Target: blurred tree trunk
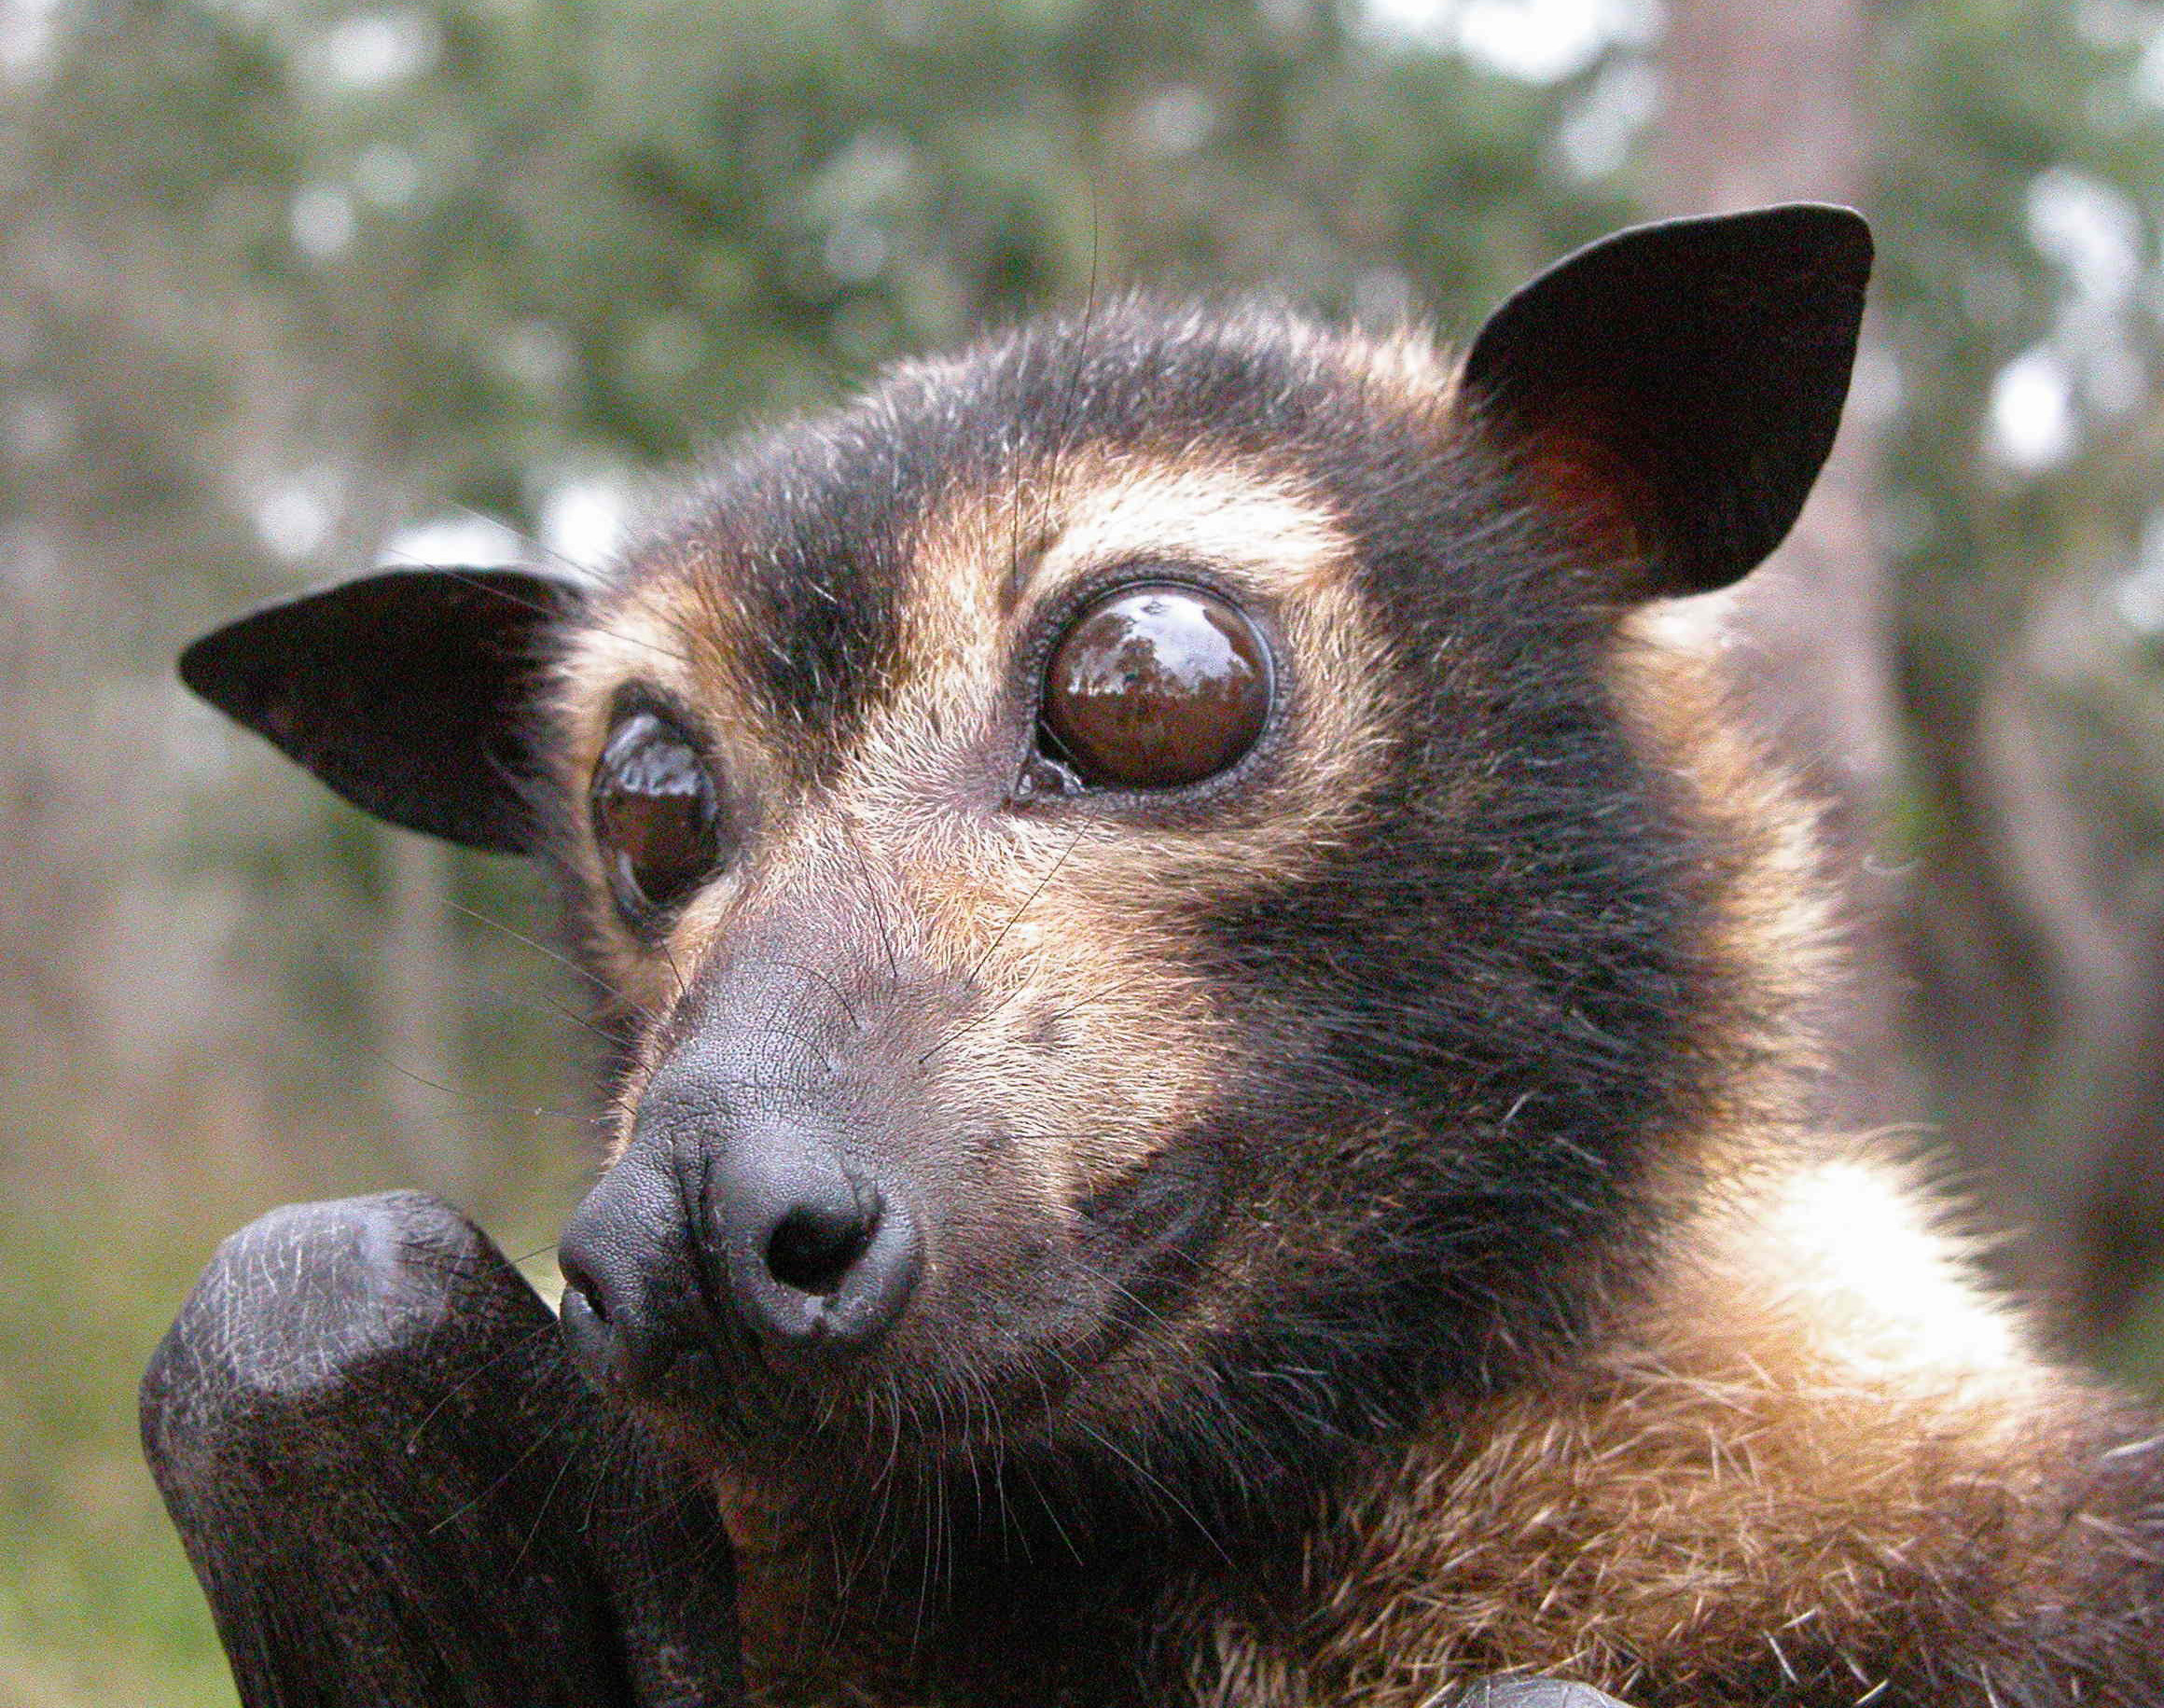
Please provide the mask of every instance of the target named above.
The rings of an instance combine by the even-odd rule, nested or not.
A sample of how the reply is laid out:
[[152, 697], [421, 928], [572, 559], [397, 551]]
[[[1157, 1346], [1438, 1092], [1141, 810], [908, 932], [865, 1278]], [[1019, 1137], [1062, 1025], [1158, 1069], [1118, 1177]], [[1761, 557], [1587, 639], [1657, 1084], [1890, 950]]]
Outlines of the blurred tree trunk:
[[[2153, 1305], [2164, 1246], [2164, 865], [2154, 819], [2137, 806], [2143, 761], [2162, 741], [2153, 683], [2130, 681], [2094, 624], [2100, 590], [2089, 575], [2036, 592], [1974, 668], [1982, 680], [1966, 711], [1924, 719], [1923, 757], [1951, 826], [1915, 910], [1917, 966], [1939, 1040], [1939, 1074], [1949, 1131], [1965, 1163], [2004, 1193], [2032, 1239], [2019, 1267], [2026, 1284], [2058, 1298], [2086, 1349], [2108, 1351]], [[2100, 728], [2126, 745], [2115, 756], [2100, 750]]]
[[[1769, 740], [1827, 806], [1826, 835], [1840, 883], [1855, 972], [1848, 989], [1829, 994], [1823, 1022], [1834, 1050], [1834, 1071], [1824, 1090], [1822, 1117], [1845, 1127], [1872, 1127], [1915, 1118], [1919, 1106], [1904, 1045], [1902, 978], [1891, 945], [1898, 882], [1871, 854], [1897, 784], [1900, 750], [1885, 565], [1873, 531], [1873, 432], [1866, 384], [1858, 387], [1834, 453], [1791, 537], [1767, 567], [1710, 610], [1736, 685]], [[1867, 132], [1860, 90], [1872, 36], [1863, 0], [1767, 7], [1762, 0], [1672, 0], [1668, 9], [1664, 111], [1653, 155], [1655, 205], [1672, 215], [1721, 212], [1788, 199], [1859, 203], [1866, 184]]]
[[[1921, 1112], [1922, 1077], [1962, 1171], [1988, 1194], [1993, 1221], [2026, 1236], [1995, 1257], [2028, 1291], [2058, 1298], [2084, 1344], [2095, 1351], [2139, 1312], [2164, 1259], [2164, 882], [2099, 783], [2077, 760], [2078, 703], [2094, 711], [2110, 670], [2093, 659], [2096, 588], [2037, 598], [1974, 638], [1957, 665], [1981, 682], [1967, 687], [1929, 670], [1894, 680], [1905, 626], [1873, 531], [1872, 346], [1867, 329], [1858, 405], [1791, 540], [1717, 617], [1733, 675], [1767, 732], [1830, 806], [1830, 842], [1844, 888], [1856, 976], [1827, 1012], [1837, 1059], [1823, 1112], [1851, 1127], [1903, 1121]], [[1769, 7], [1754, 0], [1671, 0], [1665, 116], [1655, 151], [1655, 200], [1669, 213], [1706, 212], [1790, 198], [1862, 201], [1869, 187], [1871, 134], [1861, 95], [1873, 26], [1864, 0]], [[1872, 853], [1900, 785], [1905, 730], [1945, 820], [1925, 880], [1907, 885]]]

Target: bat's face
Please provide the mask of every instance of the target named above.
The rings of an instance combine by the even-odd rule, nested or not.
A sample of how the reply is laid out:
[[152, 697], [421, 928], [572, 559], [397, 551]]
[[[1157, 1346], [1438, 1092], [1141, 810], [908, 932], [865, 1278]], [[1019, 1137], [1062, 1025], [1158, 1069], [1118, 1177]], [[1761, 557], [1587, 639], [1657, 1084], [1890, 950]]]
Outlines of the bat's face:
[[1470, 811], [1500, 659], [1450, 632], [1468, 618], [1459, 595], [1390, 611], [1376, 485], [1420, 483], [1422, 556], [1463, 557], [1494, 511], [1475, 501], [1447, 370], [1408, 348], [1316, 338], [1279, 322], [1189, 323], [1121, 310], [1084, 330], [1027, 334], [955, 366], [904, 374], [850, 414], [751, 449], [569, 631], [558, 700], [566, 846], [596, 966], [622, 995], [631, 1036], [617, 1159], [565, 1236], [566, 1324], [597, 1371], [722, 1437], [728, 1452], [832, 1468], [833, 1451], [892, 1451], [881, 1407], [939, 1449], [1131, 1434], [1135, 1418], [1180, 1403], [1216, 1346], [1302, 1268], [1348, 1262], [1318, 1205], [1356, 1155], [1413, 1128], [1408, 1099], [1348, 1060], [1347, 1033], [1395, 1033], [1381, 934], [1434, 914], [1450, 874], [1413, 870]]
[[[347, 664], [369, 691], [279, 693], [266, 674], [266, 620], [312, 677], [353, 636], [273, 613], [200, 646], [190, 677], [375, 809], [436, 830], [553, 855], [624, 1045], [610, 1166], [564, 1234], [565, 1331], [581, 1364], [717, 1468], [787, 1496], [883, 1499], [894, 1467], [1076, 1466], [1209, 1501], [1401, 1419], [1449, 1384], [1488, 1382], [1572, 1328], [1640, 1238], [1656, 1155], [1715, 1115], [1707, 1084], [1732, 1007], [1701, 815], [1646, 757], [1617, 689], [1617, 617], [1644, 594], [1719, 585], [1769, 549], [1800, 503], [1838, 413], [1866, 251], [1845, 215], [1795, 210], [1631, 236], [1567, 265], [1502, 310], [1460, 368], [1413, 342], [1321, 334], [1282, 315], [1175, 316], [1131, 305], [1000, 339], [952, 363], [902, 369], [843, 414], [746, 446], [635, 549], [603, 594], [466, 576], [400, 657], [395, 686], [429, 726], [411, 742], [292, 731], [296, 704], [366, 703], [393, 667]], [[1785, 336], [1779, 386], [1738, 377], [1772, 326]], [[409, 618], [410, 576], [372, 596], [379, 633]], [[1679, 267], [1725, 306], [1675, 305]]]

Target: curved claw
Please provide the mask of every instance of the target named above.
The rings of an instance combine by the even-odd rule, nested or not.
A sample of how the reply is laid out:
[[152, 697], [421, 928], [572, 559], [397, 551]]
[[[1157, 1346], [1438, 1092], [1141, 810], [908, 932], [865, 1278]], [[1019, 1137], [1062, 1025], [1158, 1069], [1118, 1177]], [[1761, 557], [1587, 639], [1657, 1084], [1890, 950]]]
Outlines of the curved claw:
[[1587, 1686], [1551, 1679], [1509, 1677], [1486, 1679], [1474, 1683], [1454, 1700], [1453, 1708], [1628, 1708], [1617, 1699]]

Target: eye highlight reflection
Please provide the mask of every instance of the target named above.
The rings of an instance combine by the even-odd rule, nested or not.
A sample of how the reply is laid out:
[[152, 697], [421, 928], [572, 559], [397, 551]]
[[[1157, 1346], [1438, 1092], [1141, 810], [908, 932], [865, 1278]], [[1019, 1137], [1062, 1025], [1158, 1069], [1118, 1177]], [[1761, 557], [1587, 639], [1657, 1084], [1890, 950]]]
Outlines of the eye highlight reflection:
[[596, 767], [589, 799], [592, 829], [613, 897], [627, 922], [636, 926], [678, 905], [723, 863], [726, 854], [717, 791], [708, 763], [689, 738], [659, 714], [644, 708], [624, 717], [612, 732]]
[[1082, 610], [1061, 637], [1047, 663], [1040, 715], [1040, 742], [1050, 756], [1070, 765], [1086, 785], [1106, 788], [1169, 789], [1199, 783], [1231, 767], [1255, 743], [1265, 726], [1273, 698], [1270, 651], [1255, 624], [1231, 602], [1194, 587], [1167, 582], [1131, 584], [1112, 590]]

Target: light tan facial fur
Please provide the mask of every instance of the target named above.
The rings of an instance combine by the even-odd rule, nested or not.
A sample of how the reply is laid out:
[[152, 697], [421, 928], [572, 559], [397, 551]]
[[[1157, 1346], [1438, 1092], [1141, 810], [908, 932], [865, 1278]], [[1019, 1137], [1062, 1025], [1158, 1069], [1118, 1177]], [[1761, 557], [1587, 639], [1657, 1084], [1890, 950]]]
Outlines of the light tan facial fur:
[[[1296, 871], [1333, 837], [1357, 829], [1352, 810], [1388, 714], [1372, 621], [1348, 578], [1350, 542], [1316, 495], [1257, 470], [1077, 454], [996, 490], [950, 493], [913, 531], [902, 650], [914, 663], [817, 798], [776, 798], [789, 729], [770, 727], [742, 691], [734, 651], [767, 641], [742, 629], [725, 549], [635, 567], [629, 591], [581, 631], [561, 674], [570, 779], [590, 772], [618, 694], [637, 684], [658, 688], [694, 714], [742, 788], [768, 799], [736, 868], [702, 891], [650, 952], [619, 933], [612, 951], [620, 980], [649, 1015], [664, 1015], [760, 896], [869, 887], [902, 951], [982, 990], [983, 1023], [958, 1023], [937, 1068], [958, 1083], [1011, 1081], [1019, 1034], [1057, 1024], [1067, 1042], [1029, 1098], [1005, 1095], [1025, 1131], [1033, 1100], [1061, 1113], [1028, 1136], [1072, 1196], [1142, 1159], [1216, 1072], [1206, 996], [1183, 976], [1154, 897], [1193, 884], [1222, 894]], [[969, 784], [988, 737], [1014, 743], [1016, 661], [1080, 590], [1154, 567], [1181, 577], [1205, 572], [1279, 634], [1280, 751], [1263, 806], [1240, 824], [1133, 826], [1070, 802], [1035, 813], [990, 811]], [[1111, 1076], [1128, 1088], [1112, 1120], [1096, 1091]], [[1033, 544], [1014, 599], [1015, 541], [1023, 525]]]

